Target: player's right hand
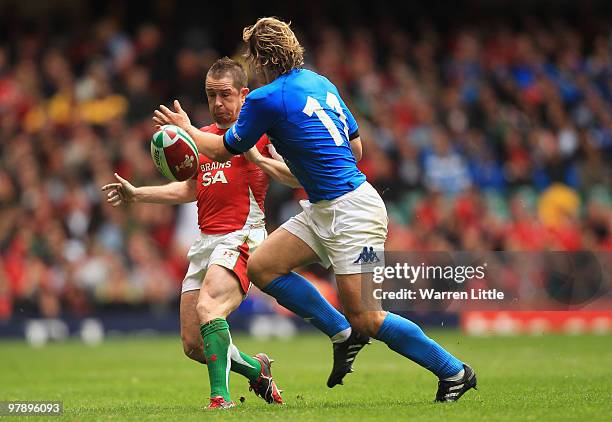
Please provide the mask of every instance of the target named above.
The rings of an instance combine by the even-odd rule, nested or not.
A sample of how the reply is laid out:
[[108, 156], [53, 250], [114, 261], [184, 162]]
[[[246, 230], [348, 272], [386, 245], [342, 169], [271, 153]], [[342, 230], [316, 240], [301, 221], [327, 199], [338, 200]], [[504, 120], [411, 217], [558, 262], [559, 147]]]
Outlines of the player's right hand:
[[190, 125], [191, 125], [190, 120], [186, 112], [182, 108], [178, 100], [174, 100], [174, 112], [164, 105], [160, 105], [158, 109], [154, 111], [154, 115], [153, 120], [156, 124], [156, 128], [168, 124], [172, 124], [180, 127], [184, 130], [187, 130]]
[[107, 198], [107, 202], [111, 204], [114, 208], [122, 203], [134, 202], [135, 192], [136, 194], [136, 188], [128, 181], [119, 176], [116, 172], [114, 175], [118, 182], [104, 185], [101, 189], [103, 191], [108, 191]]

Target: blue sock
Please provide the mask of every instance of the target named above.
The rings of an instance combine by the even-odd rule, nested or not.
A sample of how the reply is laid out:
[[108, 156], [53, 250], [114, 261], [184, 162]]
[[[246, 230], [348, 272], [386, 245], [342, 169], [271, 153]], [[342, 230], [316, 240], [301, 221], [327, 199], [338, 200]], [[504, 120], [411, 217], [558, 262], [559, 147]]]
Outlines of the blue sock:
[[420, 327], [411, 321], [389, 312], [375, 337], [377, 339], [386, 343], [389, 348], [406, 357], [412, 360], [423, 367], [429, 370], [442, 379], [450, 377], [460, 372], [463, 368], [463, 363], [456, 358], [431, 339], [427, 337]]
[[339, 341], [344, 341], [350, 334], [350, 325], [347, 319], [330, 304], [308, 280], [294, 272], [292, 272], [275, 279], [271, 282], [262, 290], [276, 299], [279, 304], [290, 310], [311, 323], [320, 330], [329, 336], [334, 342]]

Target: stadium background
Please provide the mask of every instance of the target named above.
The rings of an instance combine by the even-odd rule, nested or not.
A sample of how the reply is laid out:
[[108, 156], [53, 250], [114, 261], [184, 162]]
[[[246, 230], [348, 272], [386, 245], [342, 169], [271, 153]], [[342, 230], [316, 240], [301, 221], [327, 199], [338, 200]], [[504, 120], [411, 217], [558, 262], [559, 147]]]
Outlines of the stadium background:
[[[80, 330], [86, 320], [95, 334], [100, 320], [105, 330], [154, 330], [177, 332], [179, 286], [186, 268], [185, 252], [197, 233], [193, 206], [132, 205], [115, 209], [107, 205], [99, 189], [116, 171], [136, 185], [165, 183], [149, 158], [148, 143], [152, 131], [151, 110], [177, 97], [198, 125], [210, 123], [203, 87], [203, 76], [210, 63], [224, 55], [240, 58], [241, 28], [268, 13], [291, 20], [306, 49], [306, 65], [332, 79], [358, 120], [366, 154], [359, 165], [382, 194], [391, 216], [388, 250], [564, 250], [612, 251], [612, 44], [611, 5], [603, 1], [459, 1], [450, 8], [442, 1], [364, 4], [347, 1], [271, 2], [172, 2], [73, 1], [19, 2], [2, 0], [0, 12], [0, 336], [23, 336], [29, 321], [47, 321], [35, 329], [57, 337]], [[234, 328], [248, 328], [255, 316], [264, 316], [253, 332], [265, 334], [286, 315], [255, 289], [231, 321]], [[303, 193], [272, 184], [267, 201], [268, 227], [272, 230], [296, 212]], [[330, 274], [313, 266], [306, 271], [331, 300], [335, 300]], [[458, 315], [416, 314], [420, 322], [458, 324]]]

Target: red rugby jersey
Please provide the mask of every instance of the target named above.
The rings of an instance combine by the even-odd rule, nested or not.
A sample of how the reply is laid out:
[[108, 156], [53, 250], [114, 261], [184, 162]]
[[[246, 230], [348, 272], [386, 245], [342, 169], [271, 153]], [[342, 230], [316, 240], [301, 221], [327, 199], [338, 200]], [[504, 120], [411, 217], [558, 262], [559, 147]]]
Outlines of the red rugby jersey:
[[[224, 163], [214, 162], [200, 152], [198, 173], [193, 177], [197, 179], [197, 192], [198, 224], [203, 234], [225, 234], [238, 230], [254, 226], [264, 226], [264, 202], [269, 184], [269, 178], [258, 166], [250, 162], [242, 155], [234, 156]], [[270, 157], [268, 146], [270, 142], [267, 136], [263, 135], [256, 145], [259, 151], [266, 157]], [[201, 131], [222, 135], [227, 131], [213, 124], [201, 128]]]

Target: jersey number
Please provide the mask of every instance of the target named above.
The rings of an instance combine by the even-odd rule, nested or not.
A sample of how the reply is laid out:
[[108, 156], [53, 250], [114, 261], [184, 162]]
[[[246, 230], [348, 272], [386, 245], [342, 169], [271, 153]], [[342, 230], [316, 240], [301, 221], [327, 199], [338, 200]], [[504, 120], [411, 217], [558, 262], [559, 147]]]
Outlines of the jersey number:
[[340, 132], [330, 117], [316, 99], [309, 96], [308, 95], [306, 104], [303, 110], [305, 114], [312, 118], [313, 112], [326, 128], [334, 140], [335, 144], [339, 146], [343, 145], [344, 139], [348, 139], [348, 130], [347, 119], [343, 111], [337, 96], [330, 92], [327, 92], [326, 104], [333, 110], [339, 114], [340, 119], [343, 124], [343, 129], [346, 136], [345, 138], [342, 137]]
[[215, 174], [216, 175], [212, 176], [212, 172], [205, 172], [203, 173], [202, 182], [203, 186], [208, 186], [215, 183], [220, 182], [226, 184], [228, 183], [223, 171], [222, 170], [218, 170]]

